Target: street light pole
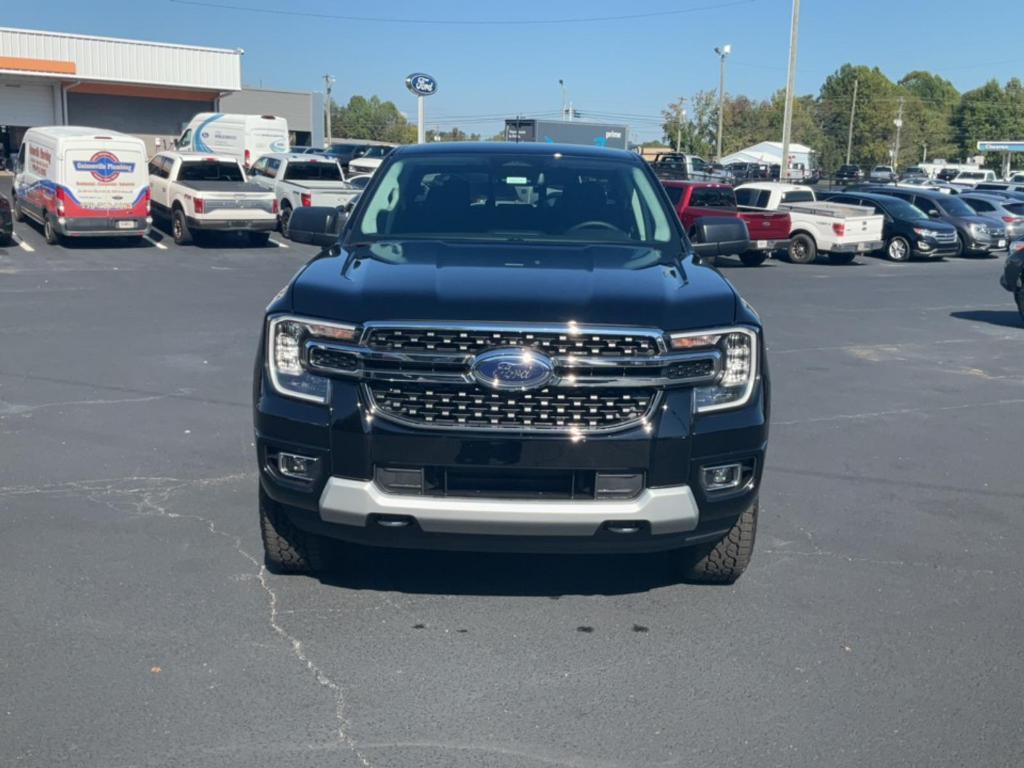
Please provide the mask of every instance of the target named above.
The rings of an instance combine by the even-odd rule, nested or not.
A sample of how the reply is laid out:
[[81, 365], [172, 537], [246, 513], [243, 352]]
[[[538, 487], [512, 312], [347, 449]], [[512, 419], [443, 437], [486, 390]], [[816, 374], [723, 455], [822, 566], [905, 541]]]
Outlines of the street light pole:
[[731, 52], [731, 44], [726, 45], [714, 48], [715, 52], [720, 58], [720, 80], [719, 97], [718, 120], [716, 161], [720, 161], [722, 156], [723, 120], [724, 116], [724, 96], [725, 62], [726, 58]]
[[780, 181], [786, 181], [789, 177], [789, 150], [791, 135], [793, 103], [795, 86], [800, 0], [793, 0], [792, 10], [790, 50], [783, 127], [782, 150], [782, 157], [780, 163]]
[[571, 119], [569, 115], [570, 107], [568, 107], [567, 94], [567, 89], [562, 78], [558, 80], [561, 89], [562, 107], [562, 120]]

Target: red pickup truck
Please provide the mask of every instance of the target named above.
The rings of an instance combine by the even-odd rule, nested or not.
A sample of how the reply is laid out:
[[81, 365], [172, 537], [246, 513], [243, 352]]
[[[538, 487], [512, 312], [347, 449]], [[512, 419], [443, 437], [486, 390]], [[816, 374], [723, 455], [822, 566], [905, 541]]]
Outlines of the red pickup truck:
[[746, 266], [759, 266], [774, 252], [788, 250], [791, 224], [789, 212], [755, 212], [738, 209], [733, 188], [726, 184], [709, 182], [664, 180], [663, 184], [684, 227], [689, 231], [696, 219], [707, 216], [728, 216], [741, 218], [747, 225], [752, 250], [739, 256]]

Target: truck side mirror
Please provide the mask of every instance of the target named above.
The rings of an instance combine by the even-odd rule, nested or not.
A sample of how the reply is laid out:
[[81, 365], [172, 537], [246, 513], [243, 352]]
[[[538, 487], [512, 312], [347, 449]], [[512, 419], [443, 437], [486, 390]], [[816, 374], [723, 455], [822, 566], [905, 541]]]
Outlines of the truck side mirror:
[[697, 263], [713, 262], [715, 257], [721, 255], [738, 255], [750, 250], [750, 240], [747, 225], [742, 219], [723, 216], [709, 216], [696, 219], [691, 230], [691, 242], [694, 254], [694, 258]]
[[311, 244], [327, 248], [337, 241], [348, 215], [337, 208], [327, 206], [299, 207], [294, 210], [288, 222], [288, 237], [296, 242]]

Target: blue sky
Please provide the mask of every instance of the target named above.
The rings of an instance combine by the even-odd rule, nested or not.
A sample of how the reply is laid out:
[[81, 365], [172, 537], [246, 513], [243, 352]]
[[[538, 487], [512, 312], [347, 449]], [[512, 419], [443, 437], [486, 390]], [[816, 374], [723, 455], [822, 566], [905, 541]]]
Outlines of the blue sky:
[[[391, 99], [409, 116], [415, 118], [415, 101], [403, 86], [404, 75], [417, 70], [433, 74], [440, 90], [426, 102], [428, 127], [452, 127], [490, 135], [500, 129], [504, 115], [558, 113], [561, 101], [558, 79], [564, 79], [577, 110], [596, 119], [623, 114], [636, 139], [657, 138], [660, 110], [675, 97], [718, 86], [717, 44], [730, 43], [734, 49], [727, 66], [727, 91], [763, 99], [785, 84], [791, 0], [562, 0], [557, 2], [477, 3], [449, 0], [361, 3], [333, 0], [209, 0], [217, 4], [329, 14], [443, 20], [531, 20], [590, 17], [701, 8], [706, 10], [640, 19], [584, 23], [475, 25], [392, 23], [305, 17], [179, 4], [169, 0], [126, 2], [122, 0], [51, 0], [45, 3], [6, 3], [2, 25], [244, 49], [243, 78], [247, 85], [302, 90], [320, 89], [324, 71], [336, 76], [335, 97], [342, 102], [355, 93]], [[878, 66], [893, 80], [914, 69], [926, 69], [947, 77], [963, 91], [994, 77], [1002, 81], [1024, 74], [1024, 49], [1020, 47], [1019, 25], [998, 22], [1019, 17], [1019, 0], [990, 0], [977, 6], [948, 0], [802, 0], [797, 92], [816, 93], [824, 77], [845, 62]]]

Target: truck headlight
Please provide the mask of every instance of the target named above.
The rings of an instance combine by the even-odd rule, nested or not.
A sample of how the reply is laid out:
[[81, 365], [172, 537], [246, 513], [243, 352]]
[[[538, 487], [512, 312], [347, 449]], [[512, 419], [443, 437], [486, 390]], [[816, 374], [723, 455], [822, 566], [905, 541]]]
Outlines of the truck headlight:
[[310, 339], [323, 339], [353, 341], [357, 338], [358, 331], [355, 326], [292, 316], [278, 316], [268, 319], [267, 338], [267, 365], [270, 379], [274, 388], [279, 394], [316, 403], [325, 403], [328, 397], [329, 379], [309, 372], [302, 352], [306, 341]]
[[715, 384], [694, 388], [694, 401], [696, 412], [702, 413], [741, 407], [750, 401], [760, 375], [758, 354], [759, 340], [758, 332], [752, 328], [736, 327], [706, 331], [673, 333], [669, 336], [672, 349], [698, 350], [704, 348], [716, 348], [722, 353], [722, 367]]

